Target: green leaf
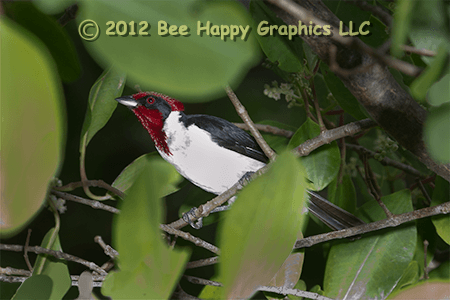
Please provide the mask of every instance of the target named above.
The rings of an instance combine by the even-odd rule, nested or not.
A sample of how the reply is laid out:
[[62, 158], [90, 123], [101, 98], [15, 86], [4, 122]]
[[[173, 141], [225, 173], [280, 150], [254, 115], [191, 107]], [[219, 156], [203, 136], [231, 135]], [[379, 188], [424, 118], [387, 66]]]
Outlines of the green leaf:
[[[450, 186], [449, 182], [438, 176], [436, 179], [435, 186], [432, 197], [431, 206], [435, 206], [450, 201]], [[438, 234], [446, 243], [450, 245], [450, 215], [445, 215], [433, 216], [431, 219], [435, 227]]]
[[99, 130], [105, 126], [117, 106], [117, 102], [115, 98], [121, 96], [125, 83], [126, 74], [112, 67], [104, 71], [91, 88], [89, 95], [89, 102], [82, 130], [80, 144], [80, 152], [83, 152], [92, 138]]
[[[283, 136], [275, 135], [270, 133], [266, 133], [261, 131], [261, 133], [264, 139], [272, 149], [273, 149], [277, 152], [281, 152], [285, 150], [288, 144], [289, 140], [289, 139]], [[265, 120], [257, 123], [267, 125], [274, 126], [278, 128], [295, 132], [296, 128], [293, 126], [270, 120]]]
[[141, 173], [144, 168], [150, 163], [161, 172], [168, 176], [168, 181], [164, 187], [163, 196], [173, 193], [179, 189], [177, 185], [182, 179], [181, 175], [177, 171], [173, 166], [162, 159], [157, 152], [153, 152], [141, 156], [135, 160], [124, 169], [114, 181], [111, 185], [125, 193], [126, 193], [133, 184], [137, 179]]
[[[229, 36], [225, 41], [218, 36], [207, 36], [204, 30], [198, 35], [198, 21], [204, 28], [209, 20], [212, 25], [240, 25], [244, 27], [252, 25], [246, 9], [239, 3], [232, 1], [201, 1], [197, 0], [177, 1], [128, 1], [124, 6], [122, 1], [83, 1], [77, 20], [78, 24], [87, 19], [93, 20], [99, 25], [100, 34], [94, 42], [86, 42], [85, 46], [97, 62], [104, 66], [114, 65], [127, 72], [130, 85], [139, 84], [143, 90], [156, 90], [188, 102], [199, 102], [209, 100], [216, 96], [224, 94], [223, 86], [228, 83], [233, 86], [241, 81], [249, 69], [259, 62], [260, 56], [259, 48], [253, 35], [247, 34], [245, 41], [239, 36], [232, 41]], [[158, 35], [158, 21], [165, 21], [171, 26], [185, 25], [190, 29], [187, 36]], [[125, 28], [123, 24], [116, 30], [119, 20], [125, 21], [128, 32], [124, 37], [118, 34]], [[135, 21], [134, 36], [128, 23]], [[117, 21], [116, 26], [106, 25], [109, 20]], [[87, 29], [87, 34], [92, 34], [93, 27]], [[140, 23], [148, 20], [149, 27]], [[150, 35], [139, 35], [140, 30]], [[117, 36], [109, 36], [107, 32], [115, 33]]]
[[16, 293], [11, 300], [16, 300], [45, 299], [49, 299], [52, 291], [52, 287], [53, 283], [49, 276], [45, 275], [33, 275], [24, 281], [19, 288]]
[[444, 163], [450, 162], [450, 130], [449, 132], [450, 124], [450, 102], [448, 102], [443, 104], [438, 107], [432, 107], [428, 113], [426, 122], [424, 127], [424, 139], [427, 145], [429, 151], [432, 157], [437, 161]]
[[394, 290], [394, 292], [406, 286], [417, 283], [419, 280], [419, 265], [417, 261], [413, 260], [414, 261], [411, 261], [407, 268], [405, 270], [400, 280]]
[[305, 205], [305, 173], [299, 161], [288, 151], [279, 155], [267, 173], [260, 176], [251, 182], [238, 196], [237, 200], [228, 214], [223, 223], [219, 224], [219, 247], [222, 251], [219, 269], [219, 276], [224, 286], [222, 298], [232, 299], [249, 298], [259, 285], [267, 285], [277, 272], [291, 252], [296, 239], [302, 234], [299, 230], [304, 219]]
[[55, 62], [62, 81], [69, 82], [76, 80], [80, 76], [81, 68], [74, 45], [66, 31], [53, 17], [46, 15], [36, 8], [33, 2], [21, 1], [15, 2], [5, 2], [4, 6], [7, 13], [13, 20], [37, 36], [47, 47]]
[[361, 106], [358, 101], [345, 86], [342, 82], [329, 68], [325, 63], [321, 63], [320, 67], [326, 84], [328, 88], [331, 92], [335, 98], [341, 108], [358, 120], [367, 118], [365, 111]]
[[403, 52], [401, 46], [404, 45], [407, 40], [410, 29], [411, 23], [412, 23], [414, 7], [418, 1], [403, 0], [399, 0], [396, 4], [396, 10], [395, 10], [393, 26], [392, 31], [392, 37], [391, 54], [395, 57], [399, 57]]
[[116, 299], [166, 299], [170, 296], [184, 269], [185, 264], [189, 257], [189, 251], [185, 250], [181, 251], [171, 250], [161, 236], [159, 225], [162, 221], [163, 212], [161, 198], [165, 192], [165, 187], [170, 181], [170, 175], [159, 164], [149, 161], [129, 191], [128, 195], [120, 207], [121, 213], [115, 216], [113, 226], [113, 241], [114, 247], [120, 254], [118, 263], [120, 271], [110, 273], [103, 284], [102, 293]]
[[[412, 96], [416, 99], [420, 101], [424, 101], [426, 97], [427, 93], [429, 89], [437, 80], [441, 75], [442, 71], [446, 64], [446, 60], [447, 62], [449, 53], [448, 53], [447, 49], [442, 46], [438, 49], [438, 52], [435, 58], [432, 62], [418, 78], [414, 80], [410, 88]], [[448, 95], [441, 95], [442, 98], [448, 100], [450, 96]], [[447, 80], [447, 85], [449, 83]]]
[[[34, 265], [33, 270], [42, 270], [40, 274], [49, 276], [52, 281], [52, 288], [50, 296], [45, 299], [62, 299], [67, 292], [71, 286], [72, 281], [71, 280], [69, 271], [66, 262], [63, 261], [51, 256], [43, 254], [39, 254]], [[51, 237], [55, 229], [53, 228], [48, 231], [43, 240], [41, 244], [41, 247], [58, 251], [62, 251], [58, 234], [56, 239], [51, 248], [49, 244]]]
[[[417, 231], [414, 224], [406, 224], [406, 225], [365, 235], [359, 240], [352, 242], [344, 242], [332, 246], [327, 262], [324, 281], [324, 290], [327, 297], [342, 299], [380, 299], [386, 297], [395, 287], [413, 258], [416, 245]], [[390, 195], [380, 198], [393, 214], [399, 214], [412, 211], [411, 195], [409, 190], [403, 190]], [[363, 205], [359, 210], [359, 217], [368, 222], [385, 219], [386, 215], [375, 200]]]
[[39, 9], [47, 14], [55, 14], [63, 12], [63, 11], [71, 5], [77, 1], [75, 0], [63, 0], [65, 1], [57, 0], [36, 0], [34, 1], [33, 1]]
[[8, 74], [1, 79], [1, 113], [2, 117], [1, 132], [1, 162], [2, 196], [0, 202], [0, 227], [2, 237], [10, 236], [19, 231], [37, 214], [45, 200], [47, 193], [47, 187], [51, 179], [58, 174], [63, 155], [65, 140], [65, 111], [61, 86], [55, 65], [43, 44], [34, 36], [5, 17], [0, 22], [2, 53], [1, 74]]
[[[340, 167], [340, 156], [339, 149], [335, 140], [331, 143], [320, 147], [309, 154], [308, 156], [300, 157], [302, 164], [306, 168], [307, 177], [313, 184], [312, 189], [316, 191], [322, 190], [324, 188], [336, 177]], [[302, 126], [297, 131], [291, 139], [287, 148], [292, 149], [298, 146], [302, 143], [319, 135], [320, 133], [320, 126], [308, 118]]]
[[440, 279], [450, 281], [450, 261], [448, 260], [444, 262], [440, 265], [440, 266], [433, 270], [429, 273], [429, 278], [432, 279]]
[[356, 203], [357, 199], [356, 195], [356, 191], [350, 176], [346, 174], [342, 177], [342, 182], [337, 182], [337, 177], [331, 182], [328, 188], [328, 200], [333, 203], [347, 211], [354, 214], [356, 210]]
[[[303, 52], [301, 40], [296, 33], [293, 35], [294, 39], [289, 40], [288, 36], [282, 36], [275, 32], [273, 35], [268, 34], [266, 35], [256, 34], [256, 37], [262, 49], [271, 62], [278, 62], [278, 66], [281, 70], [289, 72], [302, 72], [304, 68], [302, 54]], [[253, 29], [256, 31], [261, 22], [266, 22], [262, 29], [267, 28], [271, 25], [288, 26], [280, 19], [261, 1], [253, 1], [250, 2], [250, 12], [254, 20]]]
[[432, 85], [428, 92], [428, 94], [427, 98], [429, 103], [434, 106], [438, 106], [444, 103], [450, 102], [450, 68], [449, 68], [446, 75], [444, 76], [438, 81]]

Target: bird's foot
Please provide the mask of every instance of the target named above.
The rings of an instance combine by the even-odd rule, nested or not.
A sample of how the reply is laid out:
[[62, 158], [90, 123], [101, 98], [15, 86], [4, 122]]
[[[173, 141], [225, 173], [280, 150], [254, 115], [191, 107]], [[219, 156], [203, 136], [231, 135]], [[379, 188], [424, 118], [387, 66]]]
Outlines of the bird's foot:
[[217, 207], [210, 212], [211, 213], [219, 212], [224, 211], [225, 211], [231, 208], [232, 204], [235, 202], [236, 198], [236, 196], [234, 196], [228, 200], [228, 204], [226, 205], [224, 205]]
[[256, 172], [248, 171], [250, 172], [246, 172], [238, 181], [242, 188], [248, 184], [252, 179], [252, 177], [255, 173]]
[[204, 217], [199, 218], [195, 224], [193, 220], [197, 219], [196, 218], [196, 213], [195, 215], [197, 208], [195, 207], [186, 213], [182, 215], [183, 220], [187, 223], [193, 228], [195, 229], [199, 229], [202, 228], [203, 224], [202, 220], [203, 218]]

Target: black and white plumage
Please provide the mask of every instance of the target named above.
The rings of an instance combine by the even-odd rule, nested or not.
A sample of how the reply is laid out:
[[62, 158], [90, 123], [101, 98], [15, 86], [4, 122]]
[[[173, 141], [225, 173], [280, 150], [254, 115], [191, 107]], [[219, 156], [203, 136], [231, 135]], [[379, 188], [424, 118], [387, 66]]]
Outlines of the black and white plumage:
[[[204, 190], [216, 194], [221, 194], [232, 186], [249, 172], [255, 172], [267, 164], [268, 159], [253, 137], [243, 130], [223, 119], [207, 115], [185, 115], [183, 104], [177, 100], [155, 92], [142, 92], [129, 96], [115, 98], [119, 103], [123, 104], [132, 110], [149, 133], [155, 143], [156, 149], [164, 159], [173, 165], [181, 175]], [[333, 229], [341, 229], [363, 224], [362, 221], [314, 193], [309, 192], [310, 197], [309, 211]]]

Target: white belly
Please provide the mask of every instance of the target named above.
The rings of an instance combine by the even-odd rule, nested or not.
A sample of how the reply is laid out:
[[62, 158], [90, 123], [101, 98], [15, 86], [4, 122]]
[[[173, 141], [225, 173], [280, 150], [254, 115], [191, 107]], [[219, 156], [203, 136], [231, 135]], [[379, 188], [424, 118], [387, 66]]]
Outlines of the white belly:
[[225, 191], [237, 182], [247, 172], [255, 172], [266, 164], [238, 153], [219, 146], [211, 140], [209, 133], [195, 126], [190, 126], [186, 129], [180, 126], [177, 128], [172, 125], [179, 118], [172, 112], [165, 124], [172, 123], [171, 128], [176, 128], [170, 132], [166, 131], [169, 149], [172, 155], [168, 155], [158, 149], [158, 151], [165, 160], [174, 165], [179, 173], [194, 184], [207, 191], [212, 193], [219, 194]]

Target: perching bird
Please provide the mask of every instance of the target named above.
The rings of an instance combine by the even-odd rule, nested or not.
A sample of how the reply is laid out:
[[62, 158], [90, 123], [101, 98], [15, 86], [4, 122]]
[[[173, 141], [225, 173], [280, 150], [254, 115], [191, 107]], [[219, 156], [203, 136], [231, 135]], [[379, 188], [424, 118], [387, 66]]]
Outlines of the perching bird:
[[[207, 191], [219, 195], [249, 174], [255, 172], [267, 164], [269, 160], [252, 136], [228, 121], [214, 116], [204, 115], [185, 115], [184, 110], [184, 105], [177, 100], [162, 94], [153, 92], [141, 92], [133, 95], [116, 98], [117, 101], [131, 109], [148, 132], [155, 144], [157, 150], [164, 159], [173, 165], [180, 174], [197, 186]], [[309, 191], [310, 196], [308, 210], [335, 231], [338, 230], [364, 224], [361, 220], [318, 195]]]

